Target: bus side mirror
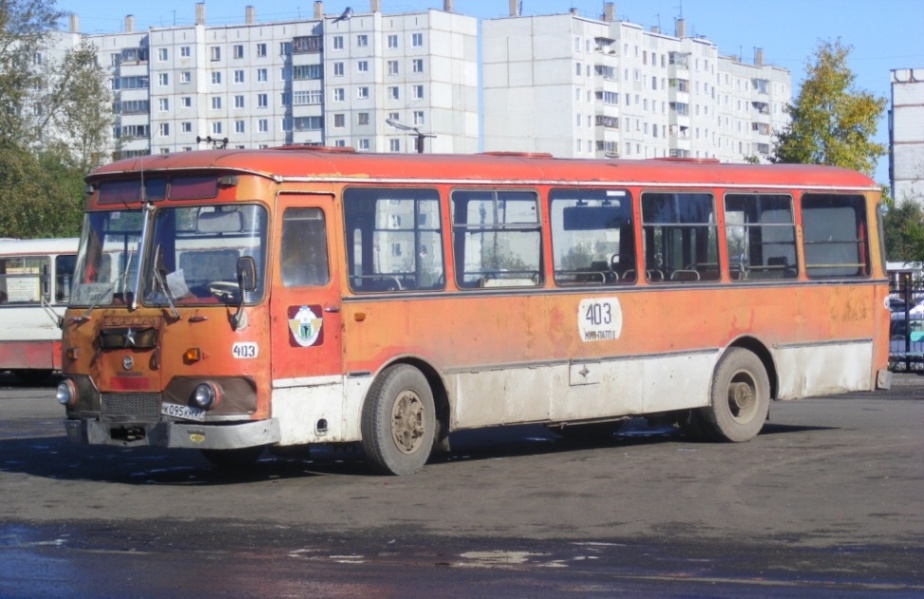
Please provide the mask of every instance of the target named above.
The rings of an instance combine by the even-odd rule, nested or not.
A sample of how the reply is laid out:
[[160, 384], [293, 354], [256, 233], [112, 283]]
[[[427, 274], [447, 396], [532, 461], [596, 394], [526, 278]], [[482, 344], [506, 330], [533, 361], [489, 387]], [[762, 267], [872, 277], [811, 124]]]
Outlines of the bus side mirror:
[[238, 282], [241, 290], [247, 292], [255, 290], [257, 285], [256, 276], [256, 269], [255, 262], [252, 256], [242, 256], [237, 259], [236, 269]]

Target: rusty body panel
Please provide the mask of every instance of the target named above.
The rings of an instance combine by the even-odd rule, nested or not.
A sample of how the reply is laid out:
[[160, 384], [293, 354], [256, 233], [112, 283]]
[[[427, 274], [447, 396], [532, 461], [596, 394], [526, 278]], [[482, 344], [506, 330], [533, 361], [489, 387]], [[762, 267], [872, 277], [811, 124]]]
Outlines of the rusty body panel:
[[[707, 405], [714, 368], [730, 346], [747, 347], [763, 359], [775, 399], [874, 388], [887, 364], [888, 312], [884, 305], [888, 291], [876, 230], [870, 226], [869, 275], [851, 280], [810, 280], [800, 254], [798, 278], [742, 284], [730, 278], [725, 243], [717, 244], [721, 275], [715, 280], [692, 283], [639, 281], [618, 286], [556, 286], [552, 275], [547, 194], [560, 186], [618, 186], [635, 199], [635, 221], [639, 223], [638, 195], [649, 189], [695, 190], [721, 198], [728, 190], [790, 194], [794, 199], [807, 190], [865, 195], [868, 223], [877, 223], [876, 187], [863, 175], [838, 169], [797, 166], [767, 167], [674, 161], [586, 161], [510, 156], [409, 156], [280, 149], [267, 151], [204, 151], [128, 160], [97, 168], [87, 179], [91, 185], [153, 172], [204, 174], [235, 178], [214, 197], [189, 204], [257, 202], [268, 208], [270, 226], [264, 299], [242, 308], [247, 326], [233, 327], [232, 306], [177, 306], [178, 317], [165, 308], [70, 308], [65, 321], [63, 370], [80, 389], [80, 399], [68, 409], [69, 433], [76, 440], [104, 443], [106, 425], [76, 423], [106, 421], [100, 404], [108, 398], [147, 395], [155, 405], [141, 425], [182, 424], [182, 442], [170, 437], [176, 446], [217, 447], [204, 439], [230, 424], [273, 423], [260, 431], [262, 442], [283, 444], [358, 441], [363, 404], [376, 376], [392, 363], [409, 362], [425, 372], [451, 429], [513, 423], [579, 421], [689, 409]], [[444, 283], [436, 290], [357, 293], [348, 282], [342, 190], [370, 185], [434, 188], [439, 193]], [[457, 284], [449, 194], [459, 187], [535, 190], [540, 197], [542, 231], [542, 280], [538, 287], [465, 289]], [[319, 210], [326, 218], [331, 279], [312, 288], [284, 288], [279, 263], [282, 213], [289, 207], [307, 207]], [[183, 403], [201, 381], [217, 381], [224, 391], [222, 400], [196, 424], [161, 415], [160, 403]], [[583, 305], [599, 301], [618, 313], [620, 328], [608, 335], [587, 334], [580, 326]], [[297, 343], [299, 318], [313, 333], [310, 343]], [[637, 235], [635, 256], [644, 256], [643, 236]], [[104, 209], [92, 194], [87, 210]], [[234, 351], [241, 342], [251, 349], [245, 357]], [[801, 242], [802, 229], [797, 211], [795, 230]], [[724, 240], [724, 220], [715, 225]]]

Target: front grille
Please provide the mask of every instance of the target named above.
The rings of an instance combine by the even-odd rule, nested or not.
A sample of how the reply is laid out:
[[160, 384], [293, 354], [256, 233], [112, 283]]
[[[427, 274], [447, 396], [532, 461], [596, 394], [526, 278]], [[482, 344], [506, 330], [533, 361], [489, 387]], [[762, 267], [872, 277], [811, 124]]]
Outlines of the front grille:
[[149, 420], [158, 420], [160, 412], [160, 394], [156, 393], [103, 393], [101, 397], [101, 413], [103, 417], [140, 419]]

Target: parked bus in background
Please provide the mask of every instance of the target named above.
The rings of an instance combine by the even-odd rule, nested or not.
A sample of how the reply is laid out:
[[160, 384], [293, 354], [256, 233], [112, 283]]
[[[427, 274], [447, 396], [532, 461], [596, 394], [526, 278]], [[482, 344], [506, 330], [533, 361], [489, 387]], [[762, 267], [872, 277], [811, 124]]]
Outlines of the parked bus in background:
[[98, 168], [88, 176], [89, 195], [72, 293], [63, 328], [64, 380], [57, 389], [70, 439], [82, 444], [199, 448], [214, 462], [253, 460], [265, 447], [359, 442], [373, 470], [401, 475], [419, 470], [454, 430], [539, 422], [570, 436], [610, 432], [631, 416], [669, 418], [690, 434], [723, 441], [748, 441], [762, 429], [772, 401], [887, 387], [889, 326], [878, 186], [862, 174], [828, 167], [729, 165], [693, 160], [568, 160], [533, 154], [377, 155], [336, 148], [289, 147], [269, 150], [214, 150], [125, 160]]
[[0, 370], [10, 370], [25, 382], [36, 382], [46, 379], [53, 371], [60, 370], [61, 346], [61, 330], [58, 324], [69, 298], [78, 244], [78, 238], [64, 239], [32, 239], [28, 240], [6, 239], [0, 240]]

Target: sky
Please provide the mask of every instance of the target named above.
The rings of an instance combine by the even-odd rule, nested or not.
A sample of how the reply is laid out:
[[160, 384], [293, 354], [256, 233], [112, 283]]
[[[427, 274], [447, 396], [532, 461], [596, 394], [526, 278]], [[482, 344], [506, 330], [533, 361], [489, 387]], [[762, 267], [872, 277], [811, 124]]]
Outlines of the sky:
[[[839, 41], [852, 48], [847, 64], [856, 76], [854, 87], [891, 101], [890, 70], [902, 68], [924, 68], [924, 0], [613, 0], [617, 18], [638, 24], [647, 29], [657, 25], [665, 34], [673, 34], [675, 19], [683, 17], [688, 35], [704, 36], [716, 44], [720, 55], [739, 55], [744, 62], [753, 62], [755, 47], [764, 49], [764, 63], [786, 68], [791, 72], [794, 99], [805, 75], [806, 65], [813, 57], [820, 41]], [[57, 0], [56, 7], [63, 12], [78, 14], [81, 33], [111, 33], [121, 31], [125, 15], [134, 15], [136, 32], [152, 26], [188, 25], [194, 21], [196, 0], [157, 0], [151, 3], [128, 0], [123, 4], [105, 0]], [[206, 0], [206, 25], [227, 25], [243, 23], [246, 6], [253, 6], [257, 22], [313, 17], [314, 0]], [[600, 18], [605, 0], [521, 0], [521, 15], [560, 14], [574, 8], [582, 16]], [[508, 0], [453, 0], [453, 11], [483, 19], [508, 16]], [[443, 9], [443, 0], [378, 0], [383, 14], [416, 12], [430, 8]], [[357, 13], [370, 12], [370, 0], [323, 0], [323, 12], [328, 15], [339, 15], [349, 5]], [[874, 176], [878, 183], [888, 184], [888, 156], [881, 157]], [[875, 140], [888, 145], [888, 118], [884, 112]]]

